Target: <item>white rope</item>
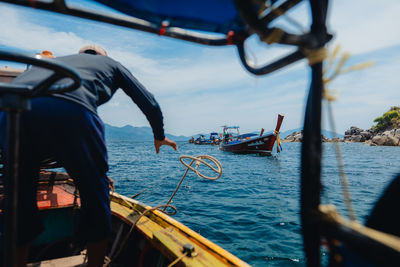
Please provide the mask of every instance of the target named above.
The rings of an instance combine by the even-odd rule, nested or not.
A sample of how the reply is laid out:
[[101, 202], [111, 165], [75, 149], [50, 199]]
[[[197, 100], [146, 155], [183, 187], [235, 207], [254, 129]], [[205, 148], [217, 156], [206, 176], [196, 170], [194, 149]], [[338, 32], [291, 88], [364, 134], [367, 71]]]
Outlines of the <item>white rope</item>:
[[[215, 180], [221, 177], [222, 173], [222, 166], [220, 162], [218, 160], [211, 156], [205, 155], [200, 155], [196, 157], [194, 157], [186, 155], [183, 155], [179, 157], [182, 164], [193, 171], [200, 177], [210, 180]], [[200, 163], [202, 163], [209, 167], [212, 170], [218, 174], [218, 176], [214, 177], [209, 177], [202, 174], [198, 172], [197, 168], [199, 167]], [[202, 159], [206, 159], [209, 160], [214, 163], [217, 167], [217, 169], [216, 169], [208, 163]], [[182, 160], [186, 158], [188, 158], [193, 160], [191, 164], [188, 165], [184, 160]], [[195, 160], [196, 164], [196, 168], [191, 167], [191, 165]]]
[[[211, 156], [205, 155], [200, 155], [196, 157], [186, 155], [182, 155], [181, 157], [180, 155], [180, 160], [183, 165], [187, 167], [187, 168], [183, 176], [177, 186], [175, 190], [168, 201], [167, 206], [172, 200], [179, 188], [187, 174], [189, 170], [191, 170], [197, 174], [200, 177], [210, 180], [215, 180], [221, 177], [222, 173], [222, 166], [220, 162], [218, 160]], [[197, 170], [201, 163], [202, 163], [218, 174], [217, 176], [213, 177], [209, 177], [202, 174]], [[217, 167], [217, 169], [212, 166], [207, 162], [202, 159], [206, 159], [209, 160], [214, 163]], [[191, 163], [187, 164], [184, 160], [185, 158], [192, 159]], [[196, 163], [196, 167], [195, 168], [191, 167], [194, 162]], [[165, 207], [164, 210], [166, 209]]]

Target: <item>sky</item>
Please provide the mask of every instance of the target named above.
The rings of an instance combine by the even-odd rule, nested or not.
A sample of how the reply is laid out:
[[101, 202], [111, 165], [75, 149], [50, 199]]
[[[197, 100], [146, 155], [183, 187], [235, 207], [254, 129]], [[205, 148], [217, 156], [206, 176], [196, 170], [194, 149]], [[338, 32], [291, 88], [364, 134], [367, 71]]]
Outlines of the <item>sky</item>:
[[[165, 131], [170, 134], [187, 136], [221, 130], [221, 125], [239, 125], [242, 133], [257, 131], [263, 128], [267, 131], [274, 129], [278, 114], [286, 115], [280, 131], [285, 131], [302, 127], [305, 104], [310, 82], [310, 70], [305, 60], [268, 75], [254, 76], [242, 68], [235, 46], [211, 47], [73, 17], [0, 3], [0, 48], [32, 55], [43, 50], [50, 50], [57, 56], [75, 53], [85, 44], [94, 43], [103, 46], [111, 57], [125, 65], [146, 88], [154, 94], [162, 109], [164, 117]], [[366, 130], [374, 124], [373, 120], [389, 110], [391, 106], [399, 106], [400, 68], [400, 0], [375, 1], [369, 0], [331, 1], [328, 23], [328, 29], [335, 37], [329, 45], [330, 50], [338, 45], [352, 56], [346, 66], [371, 61], [375, 62], [372, 67], [339, 76], [327, 87], [337, 93], [338, 98], [332, 105], [337, 133], [342, 134], [353, 125]], [[120, 89], [110, 101], [99, 108], [98, 112], [104, 122], [114, 126], [150, 126], [144, 116], [133, 102]], [[260, 65], [293, 50], [281, 45], [266, 45], [253, 35], [246, 45], [250, 56]], [[307, 29], [311, 22], [306, 1], [287, 15]], [[83, 1], [73, 1], [79, 5], [102, 10], [108, 9]], [[283, 19], [276, 24], [293, 31], [296, 27]], [[323, 129], [331, 130], [327, 121], [324, 108]], [[0, 67], [11, 63], [0, 61]]]

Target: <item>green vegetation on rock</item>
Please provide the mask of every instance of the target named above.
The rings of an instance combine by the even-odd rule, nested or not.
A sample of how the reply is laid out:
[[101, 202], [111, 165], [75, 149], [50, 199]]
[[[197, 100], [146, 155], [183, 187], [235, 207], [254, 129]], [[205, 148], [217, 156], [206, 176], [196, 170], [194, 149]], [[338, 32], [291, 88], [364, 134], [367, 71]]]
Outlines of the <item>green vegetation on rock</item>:
[[395, 106], [397, 107], [391, 107], [390, 110], [374, 120], [377, 124], [377, 125], [372, 127], [373, 132], [374, 131], [381, 131], [390, 130], [396, 128], [400, 128], [400, 106]]

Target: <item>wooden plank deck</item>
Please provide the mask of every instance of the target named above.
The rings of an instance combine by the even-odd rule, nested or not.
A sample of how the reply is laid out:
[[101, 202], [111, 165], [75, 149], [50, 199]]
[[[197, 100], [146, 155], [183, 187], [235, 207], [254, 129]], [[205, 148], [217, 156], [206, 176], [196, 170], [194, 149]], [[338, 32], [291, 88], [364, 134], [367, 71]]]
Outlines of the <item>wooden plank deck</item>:
[[41, 262], [34, 263], [30, 263], [26, 266], [28, 267], [75, 267], [86, 266], [85, 259], [85, 255], [76, 255], [76, 256], [54, 259], [50, 260], [46, 260]]

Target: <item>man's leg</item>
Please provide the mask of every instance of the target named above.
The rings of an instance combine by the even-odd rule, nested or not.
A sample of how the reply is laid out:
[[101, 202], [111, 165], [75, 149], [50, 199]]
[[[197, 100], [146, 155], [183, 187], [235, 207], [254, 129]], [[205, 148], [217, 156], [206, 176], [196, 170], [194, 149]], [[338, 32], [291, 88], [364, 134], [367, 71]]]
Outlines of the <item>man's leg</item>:
[[56, 131], [56, 137], [53, 141], [56, 147], [54, 151], [57, 161], [59, 161], [73, 179], [79, 191], [81, 201], [79, 233], [78, 238], [88, 242], [88, 246], [89, 266], [100, 266], [99, 262], [103, 263], [106, 251], [107, 239], [111, 232], [111, 215], [109, 199], [109, 183], [106, 173], [108, 169], [107, 158], [107, 154], [104, 137], [104, 125], [97, 115], [74, 103], [66, 101], [65, 103], [59, 103], [58, 105], [66, 105], [63, 109], [69, 112], [59, 114], [59, 122]]
[[16, 263], [17, 267], [26, 267], [28, 260], [30, 244], [24, 244], [26, 245], [19, 246], [17, 249], [17, 261]]
[[104, 263], [104, 259], [106, 254], [107, 246], [107, 239], [95, 242], [88, 242], [87, 246], [88, 262], [88, 267], [98, 267], [103, 265]]
[[81, 163], [76, 162], [72, 165], [68, 164], [63, 165], [74, 180], [79, 192], [81, 203], [80, 217], [81, 222], [79, 226], [80, 230], [81, 238], [87, 242], [88, 262], [88, 266], [102, 266], [106, 254], [107, 242], [107, 238], [111, 230], [111, 213], [109, 203], [109, 195], [108, 180], [105, 173], [100, 171], [93, 160], [93, 158], [85, 158], [83, 153], [77, 160]]

